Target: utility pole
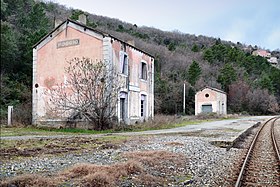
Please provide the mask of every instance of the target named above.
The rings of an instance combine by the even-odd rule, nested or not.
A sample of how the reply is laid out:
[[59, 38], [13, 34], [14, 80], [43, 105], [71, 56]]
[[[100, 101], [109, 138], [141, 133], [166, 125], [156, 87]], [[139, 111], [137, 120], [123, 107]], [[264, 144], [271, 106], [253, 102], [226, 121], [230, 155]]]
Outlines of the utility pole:
[[186, 103], [185, 98], [185, 84], [184, 82], [183, 91], [183, 114], [185, 114], [185, 101]]

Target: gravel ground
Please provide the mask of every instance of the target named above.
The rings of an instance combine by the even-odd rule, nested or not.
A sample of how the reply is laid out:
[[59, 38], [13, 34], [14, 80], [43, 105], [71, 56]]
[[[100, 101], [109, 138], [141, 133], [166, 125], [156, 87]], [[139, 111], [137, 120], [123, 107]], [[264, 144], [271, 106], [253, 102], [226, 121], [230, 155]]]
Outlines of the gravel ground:
[[275, 138], [277, 142], [278, 148], [280, 151], [280, 119], [276, 121], [274, 130]]
[[239, 149], [231, 149], [228, 151], [224, 148], [220, 148], [213, 145], [209, 142], [215, 140], [215, 138], [197, 137], [192, 137], [180, 135], [159, 135], [155, 136], [139, 137], [127, 142], [117, 149], [109, 149], [89, 151], [77, 154], [71, 153], [58, 156], [40, 157], [33, 157], [19, 161], [0, 162], [1, 166], [1, 171], [0, 176], [2, 179], [6, 177], [14, 176], [26, 173], [34, 173], [53, 174], [77, 163], [111, 164], [122, 160], [119, 154], [126, 152], [145, 150], [164, 150], [184, 154], [188, 159], [188, 163], [185, 168], [185, 173], [187, 173], [190, 178], [182, 182], [181, 181], [181, 186], [227, 186], [225, 180], [230, 175], [229, 170], [232, 166], [236, 157], [239, 153]]
[[[166, 134], [156, 133], [152, 135], [146, 135], [150, 133], [136, 134], [131, 134], [131, 139], [112, 149], [110, 148], [89, 150], [77, 153], [71, 152], [66, 154], [35, 156], [18, 160], [0, 161], [1, 168], [0, 175], [0, 180], [19, 175], [29, 173], [34, 173], [46, 175], [52, 175], [57, 172], [62, 171], [78, 163], [90, 163], [102, 165], [106, 165], [124, 161], [121, 154], [128, 152], [146, 150], [159, 151], [163, 150], [175, 153], [183, 154], [187, 160], [183, 173], [185, 173], [187, 177], [179, 183], [167, 185], [169, 186], [233, 186], [241, 158], [244, 156], [244, 151], [253, 135], [249, 133], [249, 139], [239, 145], [239, 149], [235, 148], [227, 149], [213, 145], [213, 143], [221, 140], [226, 141], [232, 141], [232, 139], [241, 133], [241, 130], [235, 128], [247, 123], [254, 124], [256, 119], [251, 121], [247, 121], [243, 120], [238, 123], [232, 121], [226, 128], [222, 129], [213, 123], [215, 125], [212, 129], [196, 127], [195, 131], [186, 131], [182, 132], [180, 128], [170, 134]], [[127, 183], [122, 183], [121, 186], [132, 186]], [[252, 132], [256, 132], [257, 129], [253, 129]]]

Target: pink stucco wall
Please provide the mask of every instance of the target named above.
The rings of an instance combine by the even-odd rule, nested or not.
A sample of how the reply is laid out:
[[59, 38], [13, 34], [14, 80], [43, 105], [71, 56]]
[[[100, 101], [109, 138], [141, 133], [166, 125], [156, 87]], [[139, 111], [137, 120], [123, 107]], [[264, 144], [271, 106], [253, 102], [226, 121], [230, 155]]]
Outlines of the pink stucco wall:
[[[129, 77], [125, 75], [121, 75], [122, 79], [129, 78], [129, 89], [124, 89], [125, 92], [129, 92], [129, 98], [128, 115], [133, 118], [137, 121], [139, 120], [140, 112], [140, 104], [141, 100], [140, 98], [141, 94], [146, 95], [147, 97], [147, 111], [146, 116], [153, 116], [154, 104], [153, 85], [153, 59], [148, 55], [136, 49], [117, 40], [112, 41], [113, 55], [113, 60], [116, 66], [118, 71], [120, 72], [119, 65], [120, 60], [119, 55], [121, 51], [125, 52], [128, 56], [129, 62], [128, 61], [129, 71]], [[141, 73], [141, 63], [144, 62], [147, 64], [148, 79], [143, 81], [140, 77]], [[133, 88], [139, 90], [137, 91], [133, 90]]]
[[[195, 113], [196, 115], [202, 112], [202, 105], [212, 105], [213, 112], [220, 114], [226, 114], [227, 103], [227, 99], [226, 94], [209, 88], [206, 88], [196, 93], [195, 98]], [[206, 97], [206, 94], [210, 95], [208, 96], [210, 97]]]
[[[74, 29], [75, 28], [68, 27], [67, 30], [68, 31], [64, 30], [44, 46], [37, 51], [38, 55], [37, 64], [37, 83], [40, 86], [47, 87], [53, 84], [60, 83], [64, 81], [64, 76], [65, 68], [67, 64], [67, 61], [72, 59], [75, 57], [83, 58], [81, 57], [88, 57], [94, 60], [102, 60], [102, 40], [99, 40], [86, 34], [84, 34]], [[57, 42], [61, 41], [70, 40], [72, 39], [79, 39], [79, 45], [60, 48], [57, 48]]]
[[[152, 64], [151, 57], [142, 52], [138, 51], [131, 47], [127, 45], [125, 48], [126, 49], [125, 51], [127, 54], [129, 58], [129, 66], [130, 74], [129, 81], [130, 79], [130, 84], [140, 87], [140, 90], [147, 91], [148, 91], [147, 82], [149, 81], [144, 81], [139, 79], [140, 75], [140, 69], [142, 60], [143, 61], [147, 63], [148, 72], [150, 72], [152, 67]], [[119, 68], [119, 55], [120, 51], [124, 51], [124, 48], [122, 47], [122, 43], [116, 40], [112, 43], [112, 45], [114, 52], [115, 59], [114, 60], [118, 68]]]
[[[217, 92], [210, 89], [205, 89], [203, 90], [197, 94], [197, 98], [198, 102], [202, 102], [204, 103], [209, 102], [209, 103], [217, 100]], [[204, 96], [207, 94], [209, 94], [209, 97]]]
[[[59, 120], [59, 116], [52, 115], [52, 112], [48, 111], [48, 104], [52, 104], [48, 97], [45, 93], [48, 89], [57, 84], [63, 83], [67, 80], [67, 76], [65, 73], [65, 69], [68, 61], [76, 57], [81, 58], [86, 57], [96, 61], [105, 60], [115, 66], [117, 71], [120, 72], [120, 68], [119, 64], [120, 60], [120, 52], [122, 51], [127, 54], [129, 61], [129, 76], [120, 73], [119, 77], [124, 80], [129, 80], [129, 84], [123, 86], [122, 92], [126, 92], [128, 96], [128, 121], [133, 118], [136, 120], [140, 119], [141, 94], [147, 96], [147, 102], [146, 119], [153, 117], [154, 112], [153, 75], [153, 57], [152, 57], [146, 53], [115, 38], [99, 32], [94, 31], [75, 23], [67, 22], [61, 27], [55, 30], [53, 37], [50, 35], [39, 43], [33, 50], [33, 123], [48, 121]], [[147, 64], [148, 80], [144, 80], [140, 79], [141, 63], [143, 61]], [[65, 41], [74, 40], [79, 39], [79, 44], [58, 48], [57, 46], [58, 42]], [[39, 87], [35, 87], [35, 85], [39, 85]]]

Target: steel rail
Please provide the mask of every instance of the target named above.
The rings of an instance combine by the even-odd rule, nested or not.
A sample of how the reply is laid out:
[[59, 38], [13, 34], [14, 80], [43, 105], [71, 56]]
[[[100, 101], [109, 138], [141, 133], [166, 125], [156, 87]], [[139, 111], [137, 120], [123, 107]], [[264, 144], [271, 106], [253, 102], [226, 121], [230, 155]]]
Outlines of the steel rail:
[[275, 121], [278, 119], [280, 119], [280, 117], [279, 117], [275, 119], [272, 125], [271, 135], [273, 143], [274, 149], [278, 158], [278, 161], [280, 161], [279, 144], [278, 146], [278, 144], [275, 137], [274, 127], [275, 125]]
[[246, 166], [249, 161], [252, 151], [255, 146], [257, 140], [260, 133], [266, 124], [270, 122], [271, 120], [275, 119], [275, 120], [279, 118], [280, 117], [274, 117], [266, 121], [263, 125], [259, 130], [256, 135], [255, 135], [250, 147], [246, 155], [246, 157], [243, 163], [241, 170], [240, 170], [238, 178], [236, 182], [235, 187], [239, 187], [241, 186], [241, 182], [245, 171]]

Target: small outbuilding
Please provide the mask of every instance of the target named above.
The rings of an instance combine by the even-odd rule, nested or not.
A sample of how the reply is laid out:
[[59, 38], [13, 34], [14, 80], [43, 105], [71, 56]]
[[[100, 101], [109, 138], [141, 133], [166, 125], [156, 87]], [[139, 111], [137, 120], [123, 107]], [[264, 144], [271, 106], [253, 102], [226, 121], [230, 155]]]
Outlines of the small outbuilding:
[[195, 115], [197, 115], [201, 113], [215, 113], [225, 115], [227, 114], [227, 96], [225, 92], [221, 90], [207, 86], [206, 87], [197, 92], [195, 96]]

